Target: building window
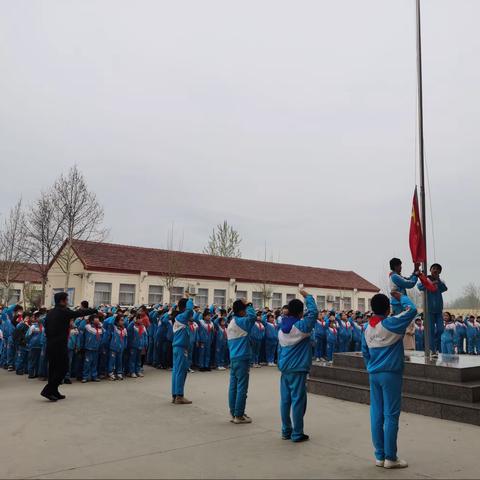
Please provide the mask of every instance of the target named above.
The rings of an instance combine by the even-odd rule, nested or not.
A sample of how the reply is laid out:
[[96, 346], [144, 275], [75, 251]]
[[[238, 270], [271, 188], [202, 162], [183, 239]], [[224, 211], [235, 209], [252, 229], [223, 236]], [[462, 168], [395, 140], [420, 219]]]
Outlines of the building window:
[[103, 304], [107, 305], [111, 304], [111, 300], [112, 284], [110, 283], [95, 282], [94, 289], [94, 306], [98, 306]]
[[8, 304], [12, 304], [17, 303], [17, 305], [20, 301], [21, 295], [21, 290], [19, 289], [9, 289], [8, 302]]
[[161, 304], [163, 301], [163, 286], [159, 285], [150, 285], [149, 287], [148, 302], [150, 305]]
[[174, 304], [178, 304], [179, 300], [183, 298], [184, 294], [184, 288], [182, 287], [171, 287], [170, 292], [170, 303]]
[[273, 309], [277, 309], [282, 307], [282, 293], [273, 293], [272, 296], [272, 307]]
[[365, 298], [359, 298], [358, 301], [358, 310], [361, 312], [365, 312]]
[[119, 304], [122, 305], [134, 305], [135, 303], [135, 285], [133, 284], [120, 284], [119, 289]]
[[368, 302], [368, 310], [371, 311], [371, 300], [369, 297]]
[[[73, 288], [69, 288], [67, 289], [68, 299], [68, 304], [71, 308], [72, 307], [74, 306], [75, 296], [75, 289]], [[62, 288], [52, 289], [52, 299], [51, 303], [53, 307], [54, 304], [54, 297], [56, 293], [62, 292], [66, 291]]]
[[296, 294], [286, 294], [286, 302], [287, 304], [292, 300], [296, 298]]
[[224, 307], [226, 304], [226, 290], [222, 289], [214, 289], [214, 301], [213, 303], [218, 306]]
[[252, 303], [254, 308], [258, 310], [263, 308], [265, 306], [264, 303], [264, 299], [263, 292], [252, 292]]
[[326, 308], [326, 298], [324, 295], [320, 295], [316, 297], [316, 301], [318, 310], [325, 310]]
[[352, 306], [352, 304], [351, 297], [344, 297], [343, 300], [343, 309], [347, 311], [351, 310]]
[[333, 306], [333, 310], [336, 310], [334, 311], [339, 312], [341, 307], [340, 302], [340, 297], [334, 297]]
[[204, 308], [208, 306], [208, 289], [202, 288], [197, 289], [197, 294], [195, 298], [195, 304], [202, 308]]
[[236, 293], [236, 299], [247, 299], [247, 291], [241, 290], [237, 290]]

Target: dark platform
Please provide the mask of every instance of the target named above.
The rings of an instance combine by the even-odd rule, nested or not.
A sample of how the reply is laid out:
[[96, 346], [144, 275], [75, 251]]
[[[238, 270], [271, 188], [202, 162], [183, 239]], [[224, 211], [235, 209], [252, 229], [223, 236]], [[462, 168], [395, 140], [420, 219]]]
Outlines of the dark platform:
[[[402, 410], [408, 412], [471, 424], [480, 425], [480, 358], [464, 355], [441, 355], [435, 360], [427, 360], [421, 352], [407, 352], [406, 357], [402, 401]], [[333, 365], [317, 363], [313, 364], [308, 381], [308, 392], [360, 403], [369, 403], [369, 381], [361, 353], [335, 353]]]

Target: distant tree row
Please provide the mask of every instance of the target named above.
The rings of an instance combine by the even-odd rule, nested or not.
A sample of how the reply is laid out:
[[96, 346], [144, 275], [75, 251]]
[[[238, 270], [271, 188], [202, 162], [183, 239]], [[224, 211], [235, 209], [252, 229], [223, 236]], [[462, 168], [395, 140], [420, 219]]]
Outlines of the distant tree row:
[[473, 283], [469, 283], [464, 287], [463, 292], [460, 296], [448, 304], [448, 308], [457, 309], [463, 309], [480, 310], [480, 287]]

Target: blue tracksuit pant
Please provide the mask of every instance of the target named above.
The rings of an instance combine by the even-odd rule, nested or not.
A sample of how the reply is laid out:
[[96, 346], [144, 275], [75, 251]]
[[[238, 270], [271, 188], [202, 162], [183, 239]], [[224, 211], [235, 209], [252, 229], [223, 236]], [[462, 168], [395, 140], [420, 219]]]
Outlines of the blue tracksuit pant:
[[228, 348], [224, 345], [220, 345], [216, 347], [215, 358], [215, 362], [217, 367], [225, 367], [226, 365], [226, 348]]
[[22, 346], [17, 346], [16, 351], [15, 362], [15, 366], [16, 374], [18, 375], [22, 375], [26, 372], [27, 368], [28, 351], [26, 347]]
[[211, 348], [211, 343], [200, 343], [199, 348], [199, 367], [202, 368], [209, 368], [210, 366]]
[[252, 356], [252, 363], [256, 365], [257, 364], [259, 364], [260, 360], [261, 341], [251, 338]]
[[40, 360], [41, 348], [31, 348], [29, 352], [28, 359], [28, 373], [29, 377], [35, 377], [39, 375], [39, 368]]
[[282, 437], [290, 437], [294, 442], [303, 437], [304, 415], [306, 411], [307, 401], [307, 393], [306, 388], [307, 372], [299, 372], [297, 373], [282, 373], [280, 384], [281, 401], [280, 406], [282, 422]]
[[141, 350], [143, 349], [134, 348], [130, 348], [129, 351], [128, 361], [129, 369], [129, 374], [134, 374], [134, 372], [137, 376], [140, 372], [141, 370]]
[[326, 354], [326, 337], [324, 336], [316, 336], [315, 339], [315, 357], [318, 358], [324, 358]]
[[442, 313], [433, 313], [429, 312], [428, 316], [430, 329], [429, 338], [431, 351], [439, 352], [443, 353], [441, 349], [441, 336], [444, 330], [444, 322]]
[[442, 338], [441, 343], [441, 353], [446, 354], [454, 354], [454, 344], [453, 340], [443, 340]]
[[377, 460], [397, 460], [397, 438], [401, 405], [402, 373], [381, 372], [369, 375], [370, 383], [370, 396], [371, 428], [373, 444], [375, 449], [375, 456]]
[[116, 373], [118, 375], [123, 375], [123, 351], [117, 352], [113, 350], [109, 350], [108, 371], [109, 375]]
[[240, 417], [244, 415], [248, 390], [249, 380], [249, 376], [250, 360], [246, 359], [241, 360], [232, 360], [230, 367], [229, 403], [230, 414], [235, 417]]
[[267, 339], [265, 344], [266, 356], [267, 363], [274, 363], [275, 361], [275, 356], [278, 342], [275, 340], [269, 340]]
[[41, 378], [47, 378], [48, 376], [48, 361], [46, 353], [46, 348], [44, 345], [41, 349], [39, 363], [38, 372], [38, 376]]
[[69, 360], [68, 369], [65, 376], [65, 379], [70, 379], [73, 369], [75, 361], [74, 360], [75, 355], [75, 351], [70, 349], [68, 351], [68, 358]]
[[96, 379], [98, 375], [97, 369], [98, 363], [98, 350], [85, 350], [85, 356], [83, 372], [83, 379], [89, 380], [90, 379]]
[[10, 336], [7, 340], [7, 363], [8, 367], [12, 367], [13, 368], [15, 363], [16, 351], [17, 347], [12, 337]]
[[326, 358], [328, 361], [332, 361], [333, 359], [333, 354], [335, 353], [336, 349], [336, 343], [331, 342], [327, 342], [326, 357]]
[[181, 347], [173, 347], [173, 359], [172, 382], [172, 396], [184, 396], [184, 387], [186, 379], [190, 361], [188, 355], [188, 350]]

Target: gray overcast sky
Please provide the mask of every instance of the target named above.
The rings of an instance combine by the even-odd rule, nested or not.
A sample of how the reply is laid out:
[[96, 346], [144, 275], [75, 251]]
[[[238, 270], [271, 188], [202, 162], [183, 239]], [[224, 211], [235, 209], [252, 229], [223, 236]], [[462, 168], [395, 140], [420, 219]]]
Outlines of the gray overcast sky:
[[[241, 0], [140, 1], [104, 0], [0, 1], [0, 144], [1, 172], [0, 210], [3, 215], [21, 194], [29, 202], [62, 171], [77, 163], [104, 206], [111, 241], [148, 246], [164, 246], [172, 220], [178, 237], [184, 234], [184, 250], [201, 251], [213, 225], [227, 218], [242, 233], [244, 257], [263, 258], [265, 241], [272, 257], [279, 261], [354, 270], [381, 286], [389, 257], [399, 255], [409, 264], [408, 231], [415, 172], [416, 89], [414, 0]], [[430, 168], [436, 243], [436, 259], [444, 264], [444, 275], [453, 296], [477, 276], [479, 139], [477, 131], [479, 106], [480, 4], [479, 0], [423, 0], [425, 119], [426, 152]]]

